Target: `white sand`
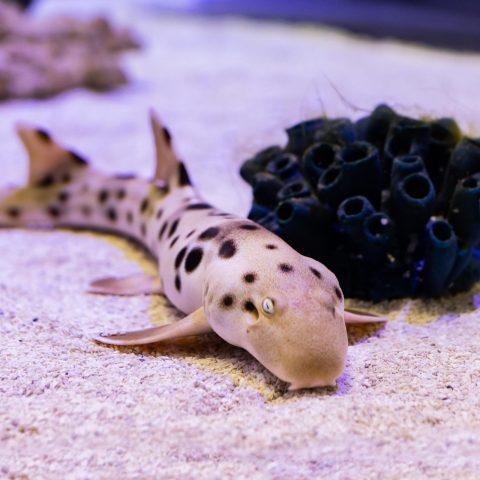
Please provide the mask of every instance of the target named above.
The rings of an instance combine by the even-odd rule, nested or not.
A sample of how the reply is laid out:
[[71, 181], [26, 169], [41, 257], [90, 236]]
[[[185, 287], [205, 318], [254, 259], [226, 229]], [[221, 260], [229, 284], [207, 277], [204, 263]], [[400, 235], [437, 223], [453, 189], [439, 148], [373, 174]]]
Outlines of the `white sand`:
[[[88, 295], [83, 290], [90, 279], [104, 275], [119, 275], [153, 267], [126, 242], [101, 235], [1, 230], [0, 235], [0, 478], [61, 479], [161, 478], [166, 479], [425, 479], [480, 479], [480, 403], [479, 314], [475, 309], [480, 289], [443, 301], [400, 301], [374, 306], [393, 320], [381, 331], [352, 330], [347, 367], [337, 389], [286, 393], [283, 385], [247, 354], [211, 336], [166, 347], [126, 349], [104, 348], [88, 340], [98, 330], [137, 328], [175, 316], [162, 297], [116, 298]], [[281, 128], [313, 114], [360, 116], [337, 93], [364, 111], [385, 100], [406, 114], [454, 115], [465, 130], [480, 133], [480, 56], [441, 52], [390, 43], [359, 40], [330, 31], [297, 26], [131, 15], [132, 24], [143, 36], [147, 49], [128, 58], [128, 68], [135, 83], [122, 91], [100, 96], [78, 90], [47, 102], [18, 102], [1, 105], [2, 183], [23, 181], [26, 171], [25, 156], [13, 134], [12, 123], [19, 118], [41, 124], [108, 171], [135, 171], [147, 176], [152, 170], [152, 145], [146, 117], [147, 107], [154, 105], [169, 124], [199, 188], [210, 201], [240, 214], [248, 211], [249, 190], [236, 173], [241, 161], [259, 148], [285, 139]], [[46, 2], [44, 11], [58, 9], [61, 2]], [[69, 5], [102, 5], [108, 2], [73, 2]]]

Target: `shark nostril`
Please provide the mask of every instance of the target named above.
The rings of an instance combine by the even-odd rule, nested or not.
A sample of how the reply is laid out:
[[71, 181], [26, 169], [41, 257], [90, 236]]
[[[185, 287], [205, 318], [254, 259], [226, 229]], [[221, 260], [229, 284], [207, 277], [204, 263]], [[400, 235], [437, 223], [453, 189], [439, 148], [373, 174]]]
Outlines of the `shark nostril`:
[[243, 307], [245, 311], [249, 313], [254, 321], [257, 321], [259, 317], [259, 313], [256, 307], [252, 301], [251, 300], [247, 300], [246, 302], [245, 300]]

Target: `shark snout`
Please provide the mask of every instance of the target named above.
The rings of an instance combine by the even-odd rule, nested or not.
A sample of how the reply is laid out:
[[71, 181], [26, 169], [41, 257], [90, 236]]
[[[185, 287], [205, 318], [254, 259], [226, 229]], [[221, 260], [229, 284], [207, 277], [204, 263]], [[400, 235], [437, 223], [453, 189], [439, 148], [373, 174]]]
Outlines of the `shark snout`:
[[247, 350], [269, 370], [282, 380], [289, 383], [291, 390], [306, 388], [333, 386], [337, 378], [342, 374], [345, 364], [348, 343], [345, 324], [341, 318], [337, 318], [329, 312], [320, 313], [316, 312], [306, 312], [303, 316], [301, 311], [283, 318], [260, 320], [250, 331], [247, 337]]

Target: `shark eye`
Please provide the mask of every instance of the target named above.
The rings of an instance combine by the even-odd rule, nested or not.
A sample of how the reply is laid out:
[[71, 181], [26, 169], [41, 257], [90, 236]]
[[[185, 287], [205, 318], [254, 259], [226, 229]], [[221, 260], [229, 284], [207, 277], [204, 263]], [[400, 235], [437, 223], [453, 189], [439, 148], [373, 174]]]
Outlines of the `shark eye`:
[[269, 298], [265, 298], [262, 303], [262, 308], [265, 313], [269, 315], [272, 315], [274, 312], [274, 304], [273, 300]]

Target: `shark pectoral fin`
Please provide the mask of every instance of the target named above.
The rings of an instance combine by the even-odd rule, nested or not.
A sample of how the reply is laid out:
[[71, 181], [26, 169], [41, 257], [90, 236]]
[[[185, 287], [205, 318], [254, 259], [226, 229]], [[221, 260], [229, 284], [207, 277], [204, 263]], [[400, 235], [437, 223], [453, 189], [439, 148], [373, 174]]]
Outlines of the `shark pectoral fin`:
[[344, 315], [345, 323], [350, 325], [355, 324], [381, 323], [387, 322], [388, 318], [369, 313], [361, 310], [351, 309], [344, 309]]
[[162, 294], [163, 290], [159, 279], [143, 273], [139, 273], [128, 276], [119, 278], [111, 277], [107, 277], [98, 279], [91, 282], [87, 290], [87, 291], [91, 293], [115, 295], [126, 296], [130, 296], [144, 294]]
[[137, 331], [133, 331], [124, 333], [104, 334], [94, 337], [94, 340], [98, 342], [113, 345], [142, 345], [171, 340], [179, 338], [207, 333], [212, 330], [206, 319], [203, 306], [180, 321], [160, 326]]

